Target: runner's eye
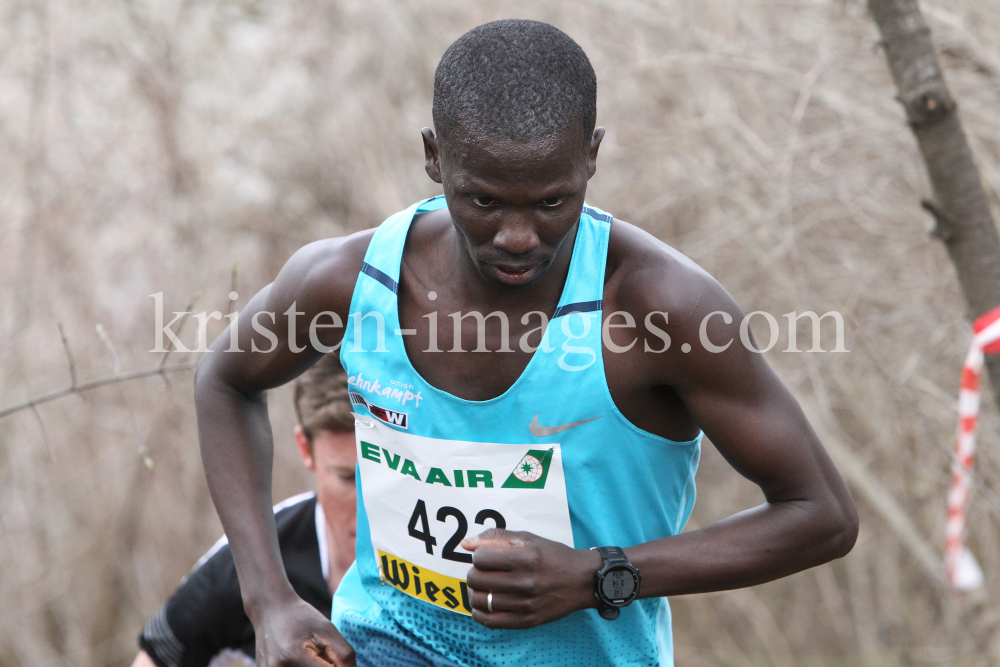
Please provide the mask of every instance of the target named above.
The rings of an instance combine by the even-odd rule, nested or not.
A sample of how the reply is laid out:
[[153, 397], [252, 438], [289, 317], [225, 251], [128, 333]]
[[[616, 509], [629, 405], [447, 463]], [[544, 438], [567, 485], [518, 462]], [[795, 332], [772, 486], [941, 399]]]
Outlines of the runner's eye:
[[560, 205], [565, 201], [565, 197], [553, 197], [542, 200], [540, 203], [543, 207], [550, 208], [554, 208]]
[[495, 207], [499, 202], [494, 198], [483, 196], [473, 195], [469, 198], [475, 205], [481, 208], [488, 208]]

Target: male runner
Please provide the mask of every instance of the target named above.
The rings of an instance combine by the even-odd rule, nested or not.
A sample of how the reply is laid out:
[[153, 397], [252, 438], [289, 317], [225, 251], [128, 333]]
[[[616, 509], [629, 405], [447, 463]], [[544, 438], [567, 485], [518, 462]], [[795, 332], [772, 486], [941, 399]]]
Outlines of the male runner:
[[[445, 193], [389, 218], [377, 229], [312, 244], [295, 253], [274, 281], [250, 302], [238, 321], [241, 353], [225, 353], [230, 335], [223, 334], [198, 371], [197, 405], [205, 471], [237, 563], [245, 607], [256, 628], [258, 665], [673, 665], [668, 596], [760, 584], [845, 555], [857, 536], [857, 514], [845, 486], [796, 403], [759, 354], [739, 343], [740, 309], [723, 288], [690, 260], [642, 231], [583, 203], [605, 130], [596, 126], [596, 77], [577, 43], [550, 25], [529, 21], [497, 21], [472, 30], [448, 48], [435, 74], [434, 129], [422, 130], [426, 171]], [[283, 574], [269, 502], [272, 447], [264, 395], [309, 367], [324, 346], [339, 345], [357, 414], [359, 483], [357, 559], [334, 595], [333, 626], [296, 596]], [[694, 499], [694, 475], [703, 431], [739, 473], [760, 486], [766, 503], [707, 527], [681, 535]]]
[[[293, 400], [298, 421], [294, 433], [302, 463], [314, 474], [317, 491], [300, 494], [274, 506], [278, 538], [286, 573], [296, 593], [326, 616], [330, 613], [333, 592], [354, 559], [356, 523], [355, 454], [354, 420], [348, 394], [347, 378], [335, 354], [327, 355], [296, 380]], [[244, 611], [231, 553], [224, 536], [204, 555], [166, 603], [146, 625], [139, 638], [140, 651], [132, 667], [203, 667], [216, 664], [232, 665], [248, 663], [255, 652], [254, 629]]]

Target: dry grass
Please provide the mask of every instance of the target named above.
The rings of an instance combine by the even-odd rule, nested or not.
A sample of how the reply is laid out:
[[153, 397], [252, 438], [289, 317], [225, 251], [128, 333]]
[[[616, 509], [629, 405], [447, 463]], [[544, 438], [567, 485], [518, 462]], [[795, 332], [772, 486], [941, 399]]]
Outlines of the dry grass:
[[[578, 39], [591, 56], [599, 77], [599, 120], [609, 131], [588, 200], [674, 244], [717, 276], [747, 311], [840, 310], [848, 321], [848, 354], [768, 354], [830, 442], [840, 443], [883, 495], [858, 495], [864, 525], [857, 549], [839, 562], [752, 590], [675, 600], [676, 649], [680, 665], [984, 665], [1000, 663], [1000, 421], [987, 396], [969, 533], [989, 583], [982, 593], [955, 598], [942, 591], [888, 516], [884, 498], [893, 498], [925, 547], [940, 551], [959, 370], [969, 335], [954, 274], [918, 203], [929, 190], [865, 9], [859, 1], [595, 0], [484, 3], [394, 0], [190, 2], [175, 1], [46, 3], [41, 0], [0, 1], [0, 407], [66, 384], [69, 377], [56, 323], [65, 324], [81, 380], [110, 373], [112, 360], [93, 329], [102, 322], [126, 370], [151, 366], [152, 292], [163, 291], [170, 310], [202, 291], [199, 308], [225, 309], [230, 267], [238, 261], [240, 304], [270, 279], [292, 251], [311, 240], [366, 227], [436, 189], [423, 173], [417, 130], [430, 122], [432, 68], [450, 41], [481, 21], [512, 16], [550, 20]], [[198, 456], [189, 374], [97, 390], [0, 420], [0, 665], [122, 665], [132, 657], [139, 628], [219, 531]], [[924, 6], [993, 202], [1000, 191], [1000, 17], [991, 0], [942, 0]], [[700, 526], [758, 502], [759, 494], [707, 447], [694, 522]], [[290, 397], [282, 389], [270, 400], [277, 443], [275, 497], [299, 491], [309, 482], [292, 452]], [[137, 453], [147, 448], [156, 465], [148, 470]]]

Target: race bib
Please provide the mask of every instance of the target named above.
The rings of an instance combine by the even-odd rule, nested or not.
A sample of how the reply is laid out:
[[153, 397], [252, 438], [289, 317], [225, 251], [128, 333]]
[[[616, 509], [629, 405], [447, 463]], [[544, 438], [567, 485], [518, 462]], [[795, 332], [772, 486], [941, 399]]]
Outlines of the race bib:
[[358, 420], [356, 438], [364, 504], [381, 581], [425, 602], [462, 614], [471, 614], [466, 576], [473, 557], [459, 546], [461, 541], [494, 527], [528, 532], [572, 546], [573, 540], [559, 444], [499, 444], [436, 439], [398, 432], [373, 420]]

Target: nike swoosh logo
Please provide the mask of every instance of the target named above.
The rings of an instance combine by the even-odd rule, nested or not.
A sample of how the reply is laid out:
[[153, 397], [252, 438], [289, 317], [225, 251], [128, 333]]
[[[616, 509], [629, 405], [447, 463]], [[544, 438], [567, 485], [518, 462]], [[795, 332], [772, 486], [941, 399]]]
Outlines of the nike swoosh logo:
[[573, 428], [582, 424], [601, 418], [603, 415], [570, 423], [553, 426], [541, 426], [538, 421], [540, 413], [533, 418], [529, 426], [529, 430], [532, 435], [538, 437], [550, 436]]

